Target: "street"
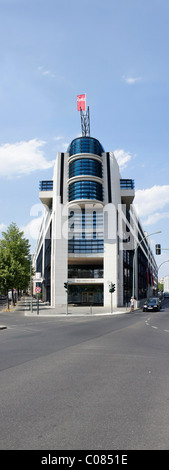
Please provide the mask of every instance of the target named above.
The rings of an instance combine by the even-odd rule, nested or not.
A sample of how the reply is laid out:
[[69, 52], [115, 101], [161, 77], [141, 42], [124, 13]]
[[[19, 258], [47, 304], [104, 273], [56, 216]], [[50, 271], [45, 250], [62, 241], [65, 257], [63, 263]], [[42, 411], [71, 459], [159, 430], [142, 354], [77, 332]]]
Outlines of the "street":
[[1, 397], [0, 450], [28, 450], [85, 449], [160, 450], [169, 449], [169, 420], [168, 416], [169, 396], [169, 300], [166, 299], [160, 312], [144, 313], [140, 310], [132, 314], [125, 314], [104, 316], [58, 317], [33, 317], [25, 316], [22, 310], [6, 313], [0, 313], [0, 324], [6, 324], [7, 328], [0, 331], [0, 363]]

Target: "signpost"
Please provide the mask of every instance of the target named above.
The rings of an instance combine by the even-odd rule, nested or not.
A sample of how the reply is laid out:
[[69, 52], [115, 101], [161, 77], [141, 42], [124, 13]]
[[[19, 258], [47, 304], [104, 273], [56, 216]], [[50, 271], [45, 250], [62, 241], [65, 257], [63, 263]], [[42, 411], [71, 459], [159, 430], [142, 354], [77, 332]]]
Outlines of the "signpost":
[[39, 294], [41, 291], [41, 287], [37, 287], [36, 286], [35, 291], [37, 294], [37, 315], [39, 315]]

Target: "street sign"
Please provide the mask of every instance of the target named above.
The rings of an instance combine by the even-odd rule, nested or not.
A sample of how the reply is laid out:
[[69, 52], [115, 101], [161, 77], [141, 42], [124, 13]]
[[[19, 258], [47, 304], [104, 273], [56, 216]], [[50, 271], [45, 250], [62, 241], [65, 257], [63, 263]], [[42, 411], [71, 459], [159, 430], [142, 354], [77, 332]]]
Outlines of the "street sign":
[[35, 290], [36, 293], [40, 293], [41, 292], [41, 288], [40, 287], [36, 287]]
[[35, 279], [37, 280], [41, 278], [41, 272], [36, 272], [35, 275]]

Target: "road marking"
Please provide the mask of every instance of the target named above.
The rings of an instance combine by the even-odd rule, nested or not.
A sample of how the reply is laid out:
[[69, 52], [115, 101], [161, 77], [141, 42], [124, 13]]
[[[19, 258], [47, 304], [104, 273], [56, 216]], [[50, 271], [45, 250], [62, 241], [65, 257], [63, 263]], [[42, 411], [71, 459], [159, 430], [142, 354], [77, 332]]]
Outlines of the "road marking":
[[[147, 321], [150, 319], [146, 320], [145, 319], [145, 323], [148, 327], [149, 326], [154, 329], [159, 329], [159, 327], [153, 325], [149, 325], [151, 324]], [[162, 331], [169, 333], [169, 330], [167, 329], [163, 329]]]

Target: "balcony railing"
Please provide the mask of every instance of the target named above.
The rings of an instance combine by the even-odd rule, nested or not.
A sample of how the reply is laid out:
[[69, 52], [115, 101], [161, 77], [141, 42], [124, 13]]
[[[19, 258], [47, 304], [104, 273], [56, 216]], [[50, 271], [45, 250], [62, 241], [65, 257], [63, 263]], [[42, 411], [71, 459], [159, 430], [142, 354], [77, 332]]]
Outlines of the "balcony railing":
[[134, 180], [130, 179], [120, 179], [120, 188], [123, 189], [130, 189], [130, 190], [135, 188]]
[[52, 191], [53, 189], [53, 181], [51, 180], [43, 180], [45, 181], [40, 181], [39, 184], [39, 190], [42, 191]]

